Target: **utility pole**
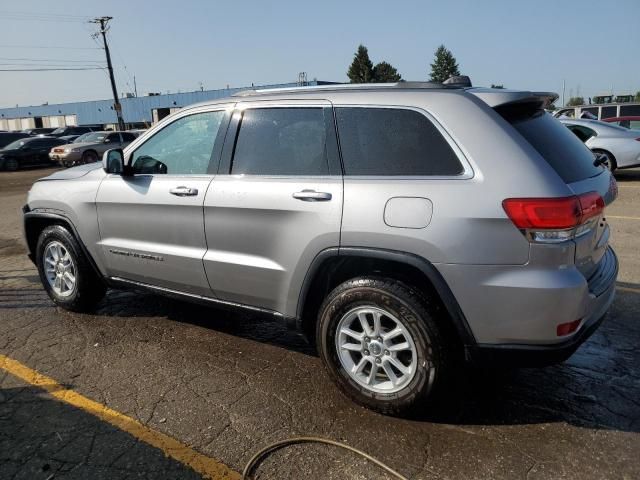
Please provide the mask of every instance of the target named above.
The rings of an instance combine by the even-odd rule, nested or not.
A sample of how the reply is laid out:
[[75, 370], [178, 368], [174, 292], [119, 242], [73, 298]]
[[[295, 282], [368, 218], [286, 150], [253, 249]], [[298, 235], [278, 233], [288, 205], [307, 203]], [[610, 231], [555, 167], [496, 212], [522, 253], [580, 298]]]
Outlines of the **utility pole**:
[[108, 30], [108, 22], [114, 17], [105, 16], [103, 17], [96, 18], [90, 22], [95, 23], [100, 25], [100, 34], [102, 35], [107, 64], [111, 85], [114, 101], [114, 109], [116, 112], [118, 124], [118, 129], [122, 131], [125, 127], [122, 115], [122, 108], [119, 99], [116, 86], [113, 70], [106, 34]]
[[136, 76], [134, 74], [133, 78], [134, 86], [134, 93], [136, 98], [138, 97], [137, 88], [136, 80]]

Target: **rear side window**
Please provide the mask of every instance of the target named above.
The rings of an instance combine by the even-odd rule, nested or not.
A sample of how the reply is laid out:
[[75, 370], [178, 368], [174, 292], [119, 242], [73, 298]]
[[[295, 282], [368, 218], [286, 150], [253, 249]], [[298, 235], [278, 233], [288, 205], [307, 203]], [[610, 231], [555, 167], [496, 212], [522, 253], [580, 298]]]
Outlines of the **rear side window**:
[[328, 175], [327, 144], [325, 121], [323, 108], [258, 108], [245, 110], [240, 124], [235, 147], [231, 172], [233, 174], [272, 175]]
[[[594, 166], [594, 155], [571, 130], [550, 115], [541, 110], [531, 116], [517, 117], [515, 121], [510, 121], [516, 130], [533, 146], [566, 183], [571, 183], [595, 176], [602, 172], [603, 168]], [[509, 121], [509, 115], [505, 118]]]
[[336, 109], [336, 115], [345, 175], [390, 176], [451, 176], [463, 173], [463, 167], [454, 151], [440, 132], [426, 116], [416, 111], [404, 109], [380, 108], [341, 107]]

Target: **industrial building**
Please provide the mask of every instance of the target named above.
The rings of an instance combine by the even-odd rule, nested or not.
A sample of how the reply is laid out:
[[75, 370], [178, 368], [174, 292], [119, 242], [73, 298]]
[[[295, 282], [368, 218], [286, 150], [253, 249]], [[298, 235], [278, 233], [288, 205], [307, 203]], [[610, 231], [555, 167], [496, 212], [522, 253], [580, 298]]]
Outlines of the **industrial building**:
[[[0, 130], [15, 131], [31, 128], [54, 127], [60, 127], [70, 125], [101, 125], [105, 128], [113, 128], [118, 125], [112, 99], [80, 102], [9, 108], [0, 108]], [[227, 97], [239, 91], [256, 88], [296, 87], [302, 84], [298, 82], [289, 83], [231, 88], [215, 90], [202, 90], [190, 92], [166, 94], [148, 94], [144, 96], [129, 96], [120, 99], [124, 121], [128, 128], [147, 127], [165, 117], [174, 111], [185, 106], [199, 102]], [[303, 83], [306, 85], [322, 85], [336, 83], [314, 80]]]

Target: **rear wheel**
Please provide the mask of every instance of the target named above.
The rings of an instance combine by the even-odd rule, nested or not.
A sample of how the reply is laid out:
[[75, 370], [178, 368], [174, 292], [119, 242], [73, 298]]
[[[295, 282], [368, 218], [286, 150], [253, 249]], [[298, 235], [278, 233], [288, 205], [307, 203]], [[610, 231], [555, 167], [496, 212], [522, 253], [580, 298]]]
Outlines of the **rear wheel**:
[[615, 158], [610, 152], [603, 150], [595, 149], [594, 152], [599, 154], [605, 157], [606, 159], [604, 163], [602, 164], [604, 165], [613, 173], [617, 168], [617, 163]]
[[96, 152], [91, 150], [90, 151], [84, 152], [82, 156], [82, 164], [84, 164], [93, 163], [98, 161], [98, 156]]
[[96, 274], [76, 239], [70, 232], [60, 225], [54, 225], [44, 229], [40, 235], [36, 249], [36, 261], [41, 281], [50, 298], [58, 305], [69, 310], [82, 312], [89, 311], [100, 301], [106, 292], [106, 288], [101, 280]]
[[320, 310], [316, 335], [321, 357], [330, 376], [342, 391], [355, 401], [369, 408], [390, 414], [401, 414], [425, 403], [427, 399], [431, 399], [448, 373], [450, 350], [434, 319], [433, 311], [424, 298], [408, 286], [396, 280], [372, 277], [352, 279], [340, 285], [329, 294]]

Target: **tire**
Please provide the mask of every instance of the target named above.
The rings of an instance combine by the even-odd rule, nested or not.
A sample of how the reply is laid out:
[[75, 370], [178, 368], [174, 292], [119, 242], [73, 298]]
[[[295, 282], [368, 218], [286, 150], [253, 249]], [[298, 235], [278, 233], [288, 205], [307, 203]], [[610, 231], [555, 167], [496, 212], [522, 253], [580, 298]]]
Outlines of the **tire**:
[[98, 156], [96, 152], [92, 150], [91, 150], [84, 152], [82, 155], [81, 164], [95, 163], [99, 160]]
[[[335, 288], [327, 297], [320, 308], [316, 330], [316, 343], [325, 367], [330, 377], [345, 394], [359, 404], [385, 414], [400, 415], [406, 414], [431, 402], [442, 387], [450, 369], [451, 348], [435, 321], [435, 309], [430, 307], [426, 299], [407, 285], [393, 279], [374, 277], [363, 277], [347, 281]], [[371, 333], [375, 328], [375, 316], [379, 317], [379, 337], [367, 335], [361, 319], [363, 315]], [[403, 328], [405, 332], [394, 337], [388, 333]], [[349, 373], [361, 366], [364, 358], [364, 365], [359, 373]], [[396, 368], [394, 361], [401, 363], [405, 371]], [[343, 327], [349, 328], [351, 333], [344, 335]], [[409, 347], [399, 351], [394, 351], [405, 344]], [[350, 345], [346, 348], [338, 347], [346, 343]], [[355, 332], [362, 340], [352, 337]], [[375, 366], [377, 373], [372, 375]]]
[[10, 171], [16, 171], [19, 169], [19, 165], [18, 161], [14, 158], [9, 158], [4, 161], [4, 162], [3, 166], [5, 170]]
[[59, 225], [54, 225], [44, 229], [39, 237], [36, 249], [36, 263], [41, 281], [48, 295], [56, 305], [68, 310], [78, 312], [87, 312], [92, 310], [105, 294], [107, 288], [92, 267], [77, 240], [67, 229]]
[[609, 152], [605, 150], [594, 149], [593, 152], [603, 155], [607, 158], [606, 162], [604, 164], [610, 171], [612, 174], [617, 168], [617, 162], [614, 156]]

